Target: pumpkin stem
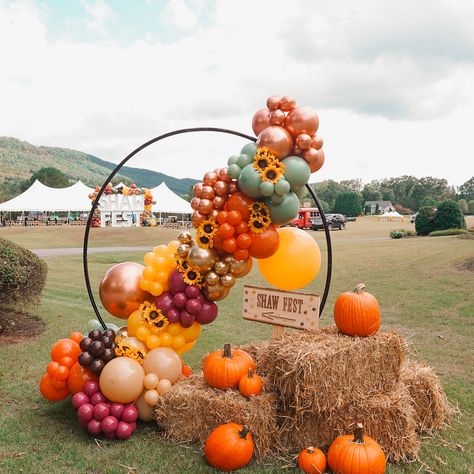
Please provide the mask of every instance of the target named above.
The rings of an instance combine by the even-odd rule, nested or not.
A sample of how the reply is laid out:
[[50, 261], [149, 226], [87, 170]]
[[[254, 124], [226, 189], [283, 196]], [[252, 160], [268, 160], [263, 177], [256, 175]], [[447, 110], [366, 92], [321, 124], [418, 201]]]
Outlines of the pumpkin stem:
[[239, 436], [243, 439], [245, 439], [247, 435], [250, 431], [249, 428], [244, 425], [242, 429], [238, 432]]
[[232, 358], [231, 348], [231, 344], [229, 343], [225, 343], [224, 346], [223, 357], [228, 358]]
[[364, 443], [363, 434], [363, 427], [362, 423], [357, 423], [356, 427], [354, 430], [354, 437], [353, 442], [360, 444], [362, 444]]
[[358, 294], [365, 290], [366, 288], [365, 284], [363, 283], [359, 283], [361, 284], [356, 285], [352, 291], [354, 293]]
[[249, 366], [248, 373], [248, 378], [253, 378], [253, 374], [254, 375], [252, 370]]
[[307, 452], [310, 454], [313, 454], [314, 452], [314, 448], [315, 447], [311, 446], [307, 448]]

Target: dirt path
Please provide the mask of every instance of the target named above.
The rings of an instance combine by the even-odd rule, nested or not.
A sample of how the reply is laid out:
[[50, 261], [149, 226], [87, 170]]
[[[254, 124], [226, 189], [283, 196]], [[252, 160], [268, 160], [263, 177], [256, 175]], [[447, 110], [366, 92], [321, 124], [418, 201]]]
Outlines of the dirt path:
[[[83, 250], [82, 247], [75, 247], [71, 248], [58, 248], [36, 249], [30, 250], [40, 257], [54, 257], [74, 255], [81, 255]], [[149, 251], [151, 247], [147, 246], [132, 246], [128, 247], [93, 247], [88, 249], [88, 254], [97, 253], [121, 252], [136, 251]]]

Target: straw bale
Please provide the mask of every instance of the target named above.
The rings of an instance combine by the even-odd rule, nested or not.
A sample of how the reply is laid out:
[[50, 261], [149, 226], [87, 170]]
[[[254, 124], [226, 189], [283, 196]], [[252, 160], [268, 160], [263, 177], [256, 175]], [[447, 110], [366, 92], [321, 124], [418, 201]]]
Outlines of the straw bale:
[[374, 395], [358, 401], [351, 402], [342, 409], [317, 413], [309, 413], [301, 414], [291, 410], [285, 414], [281, 412], [280, 438], [282, 442], [281, 448], [296, 452], [308, 446], [328, 447], [335, 438], [343, 434], [350, 434], [357, 423], [363, 423], [365, 433], [375, 439], [381, 445], [389, 460], [395, 462], [411, 460], [416, 458], [420, 447], [420, 441], [416, 431], [415, 415], [408, 390], [401, 382], [391, 393]]
[[205, 383], [202, 374], [195, 374], [174, 385], [170, 391], [159, 399], [154, 416], [158, 424], [164, 431], [165, 436], [177, 441], [188, 442], [196, 442], [203, 446], [209, 433], [221, 424], [232, 422], [246, 425], [252, 433], [255, 445], [255, 456], [259, 458], [268, 457], [274, 455], [274, 438], [277, 433], [277, 398], [274, 394], [266, 393], [248, 399], [235, 390], [220, 390], [211, 388]]
[[437, 375], [433, 369], [425, 364], [414, 361], [407, 361], [402, 368], [402, 381], [407, 386], [410, 393], [415, 411], [415, 417], [418, 431], [431, 434], [436, 430], [441, 429], [447, 426], [451, 417], [456, 411], [449, 403], [443, 389], [440, 381]]
[[261, 361], [261, 370], [267, 374], [271, 388], [279, 394], [285, 409], [293, 409], [299, 413], [310, 412], [332, 411], [343, 407], [353, 400], [362, 399], [373, 393], [388, 393], [396, 387], [400, 379], [401, 367], [406, 355], [407, 347], [405, 340], [394, 332], [381, 332], [369, 337], [351, 337], [340, 334], [334, 326], [314, 331], [305, 331], [289, 332], [281, 338], [272, 340], [265, 351], [265, 356]]
[[246, 344], [237, 348], [244, 350], [252, 356], [256, 363], [257, 368], [256, 371], [259, 375], [263, 376], [266, 375], [266, 370], [269, 365], [267, 358], [267, 351], [270, 341], [267, 340], [263, 341], [258, 341]]

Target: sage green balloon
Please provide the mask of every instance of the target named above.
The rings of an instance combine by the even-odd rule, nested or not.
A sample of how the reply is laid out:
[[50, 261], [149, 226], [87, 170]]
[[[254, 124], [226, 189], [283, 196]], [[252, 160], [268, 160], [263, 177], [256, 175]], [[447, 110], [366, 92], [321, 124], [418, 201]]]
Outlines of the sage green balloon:
[[283, 178], [281, 178], [274, 186], [275, 193], [279, 195], [284, 196], [290, 191], [290, 183]]
[[307, 191], [305, 186], [303, 186], [298, 188], [297, 188], [293, 190], [293, 191], [299, 199], [301, 199], [305, 196]]
[[241, 169], [238, 165], [238, 164], [233, 163], [235, 164], [231, 164], [228, 168], [228, 175], [233, 179], [238, 179], [240, 175], [241, 171]]
[[285, 224], [293, 220], [297, 215], [300, 208], [300, 202], [297, 196], [293, 192], [289, 192], [284, 198], [283, 202], [280, 204], [276, 204], [272, 203], [271, 198], [264, 198], [265, 203], [269, 209], [271, 219], [273, 224]]
[[270, 197], [272, 204], [281, 204], [285, 199], [286, 195], [280, 195], [275, 193]]
[[238, 179], [239, 189], [245, 194], [250, 197], [257, 198], [262, 196], [260, 191], [261, 177], [258, 171], [251, 165], [246, 165], [242, 170]]
[[246, 154], [241, 154], [238, 158], [237, 163], [242, 169], [246, 166], [250, 164], [254, 161], [253, 158]]
[[239, 157], [239, 156], [234, 155], [229, 158], [227, 162], [228, 166], [233, 165], [231, 164], [236, 164]]
[[305, 185], [309, 180], [311, 172], [309, 166], [304, 159], [297, 156], [290, 156], [281, 161], [285, 164], [285, 179], [289, 182], [292, 191]]
[[268, 197], [273, 195], [274, 193], [274, 184], [271, 183], [266, 181], [260, 182], [259, 189], [262, 195]]
[[255, 143], [254, 142], [250, 142], [244, 146], [240, 152], [241, 154], [245, 154], [251, 158], [253, 161], [254, 157], [254, 156], [257, 150], [257, 147]]

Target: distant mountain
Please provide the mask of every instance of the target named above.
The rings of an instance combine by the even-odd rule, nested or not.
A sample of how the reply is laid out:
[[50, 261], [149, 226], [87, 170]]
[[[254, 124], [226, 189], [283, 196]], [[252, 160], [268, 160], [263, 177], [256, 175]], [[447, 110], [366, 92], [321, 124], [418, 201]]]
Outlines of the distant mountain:
[[[73, 182], [80, 180], [89, 186], [94, 187], [102, 183], [116, 166], [115, 164], [76, 150], [55, 147], [35, 146], [15, 138], [5, 137], [0, 137], [0, 196], [1, 200], [10, 199], [20, 192], [20, 183], [30, 178], [33, 173], [43, 167], [54, 167], [62, 171]], [[123, 167], [115, 178], [129, 182], [133, 182], [140, 187], [155, 187], [164, 181], [171, 190], [184, 197], [189, 193], [191, 187], [198, 181], [190, 178], [178, 179], [159, 172], [139, 168]]]

